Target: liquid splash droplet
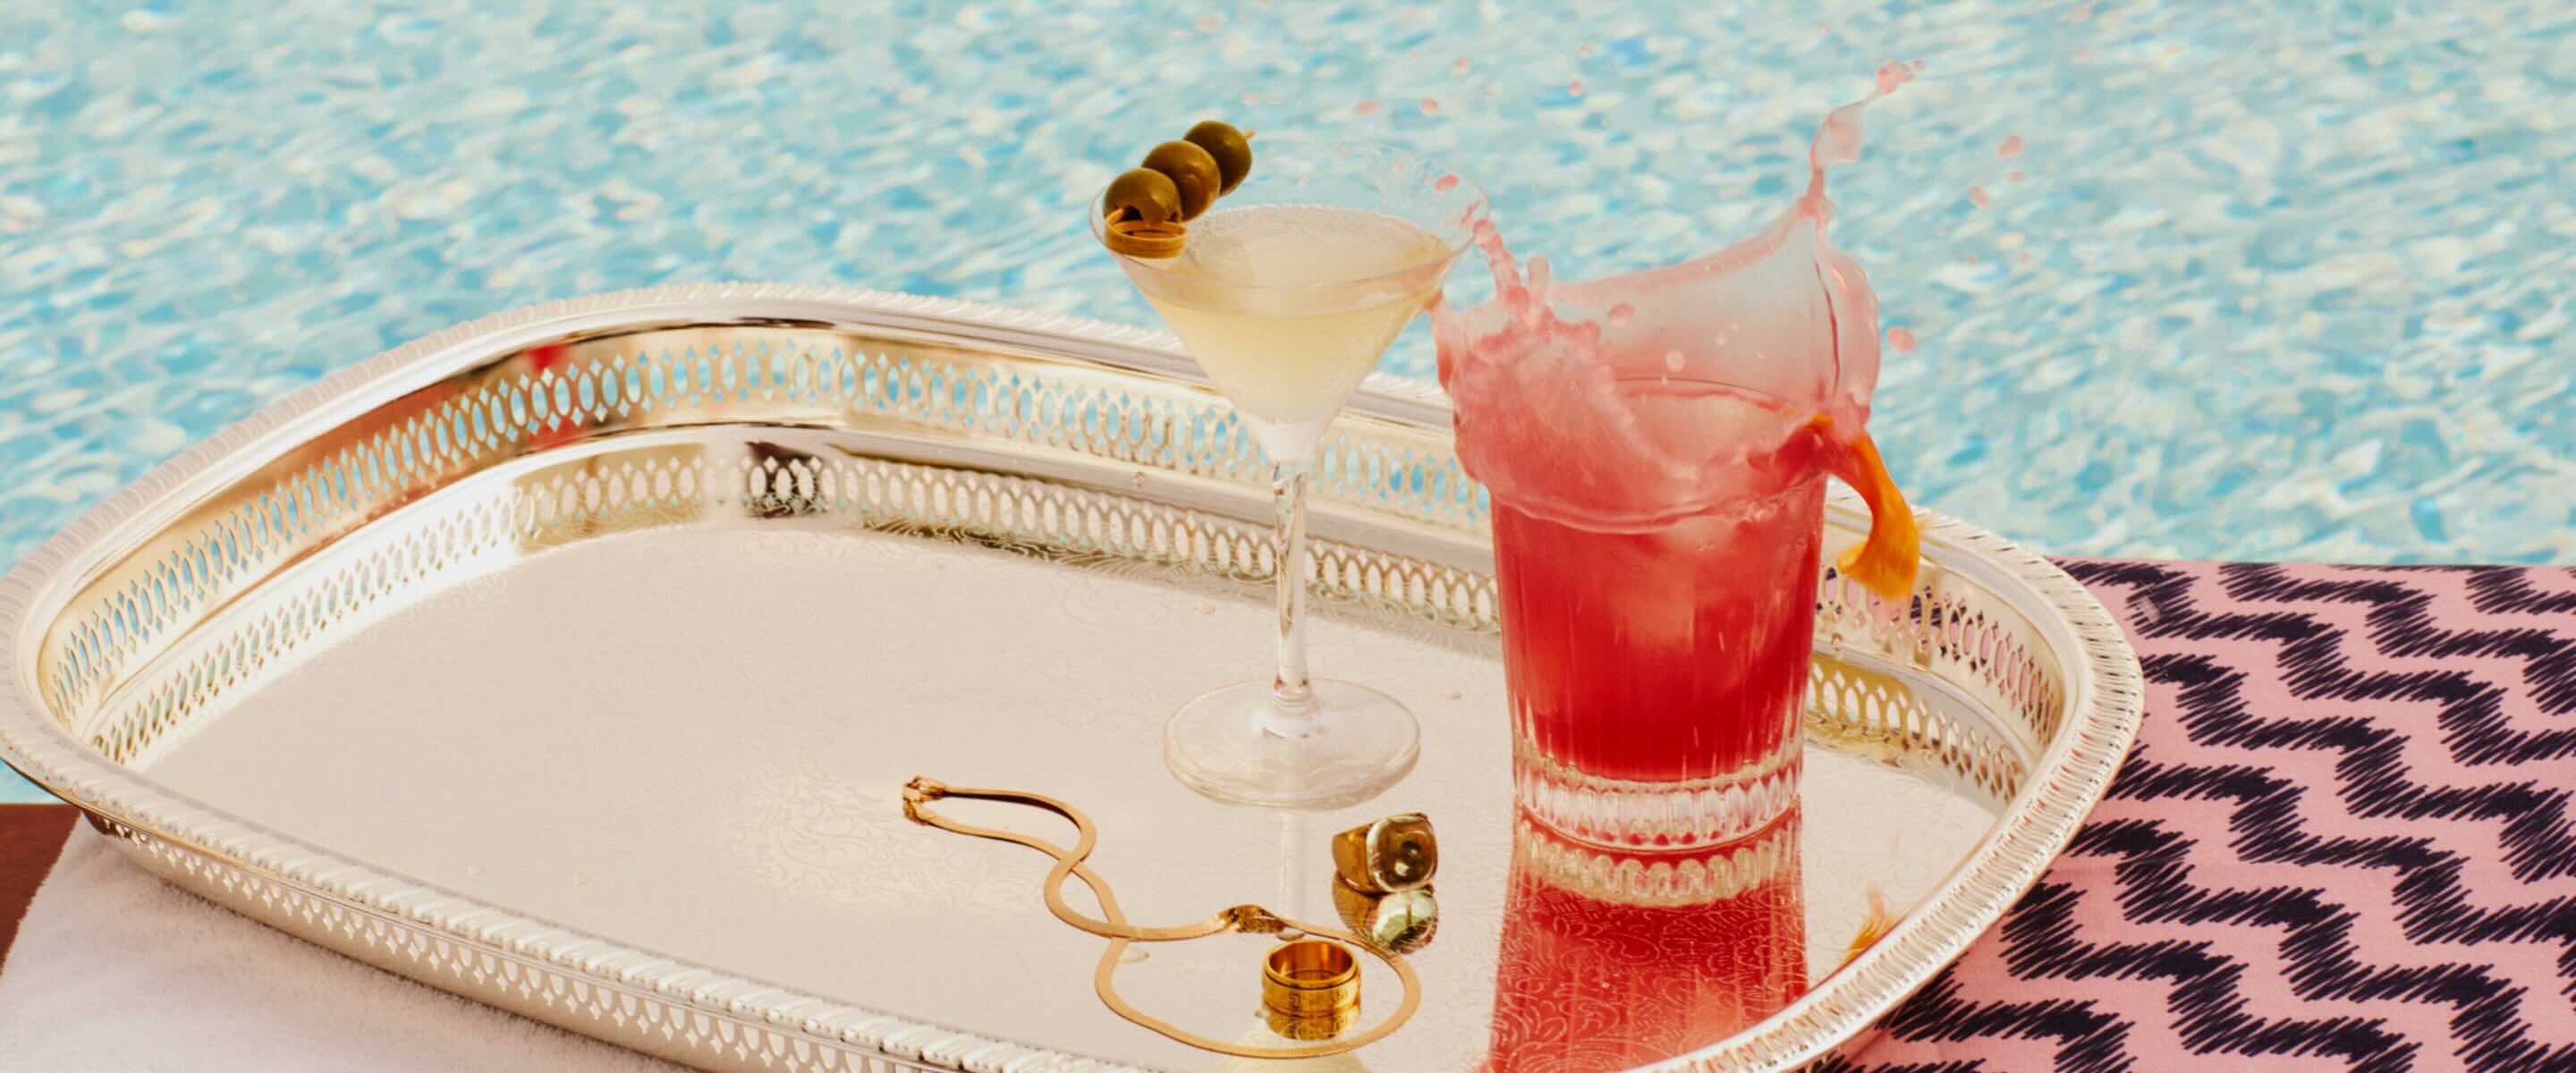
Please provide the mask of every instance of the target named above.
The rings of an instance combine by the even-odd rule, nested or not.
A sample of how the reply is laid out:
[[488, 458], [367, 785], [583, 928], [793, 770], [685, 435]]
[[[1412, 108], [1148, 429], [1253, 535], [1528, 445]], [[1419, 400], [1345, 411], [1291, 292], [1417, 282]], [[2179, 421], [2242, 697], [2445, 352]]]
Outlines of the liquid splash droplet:
[[1419, 101], [1418, 107], [1424, 115], [1437, 115], [1440, 111], [1438, 100], [1431, 98], [1424, 98]]
[[1464, 74], [1469, 72], [1471, 65], [1469, 58], [1461, 56], [1453, 59], [1451, 67], [1455, 73]]
[[[1892, 93], [1913, 79], [1912, 69], [1901, 63], [1890, 61], [1876, 70], [1874, 93], [1862, 100], [1836, 108], [1828, 113], [1811, 142], [1809, 159], [1811, 175], [1807, 196], [1801, 199], [1802, 206], [1811, 203], [1819, 210], [1830, 208], [1823, 203], [1825, 172], [1832, 167], [1853, 163], [1859, 159], [1862, 138], [1859, 126], [1859, 116], [1869, 103]], [[1818, 212], [1819, 222], [1828, 217]]]
[[1577, 52], [1578, 58], [1588, 58], [1594, 55], [1595, 47], [1590, 44], [1584, 44], [1578, 48]]
[[1887, 338], [1889, 345], [1899, 353], [1910, 353], [1917, 347], [1917, 339], [1915, 334], [1906, 328], [1899, 326], [1888, 329]]
[[1664, 356], [1664, 365], [1668, 372], [1680, 372], [1685, 364], [1684, 354], [1678, 349], [1668, 350]]
[[1220, 15], [1210, 14], [1198, 19], [1196, 23], [1198, 29], [1205, 33], [1213, 34], [1219, 32], [1224, 25], [1224, 19]]
[[1607, 322], [1614, 327], [1625, 326], [1633, 319], [1635, 311], [1634, 306], [1628, 303], [1620, 303], [1611, 307], [1607, 312]]
[[1374, 114], [1383, 107], [1382, 102], [1373, 99], [1361, 101], [1353, 107], [1352, 111], [1355, 116], [1366, 116]]
[[2025, 175], [2022, 171], [2016, 170], [2008, 173], [2007, 177], [2010, 182], [2018, 183], [2024, 181]]
[[1965, 263], [1972, 266], [1980, 264], [1978, 256], [1973, 254], [1969, 254], [1965, 256]]
[[1456, 188], [1461, 181], [1460, 177], [1454, 174], [1445, 174], [1435, 181], [1433, 185], [1434, 192], [1446, 193]]
[[1998, 148], [1998, 156], [2005, 158], [2011, 158], [2016, 157], [2022, 153], [2025, 146], [2024, 139], [2017, 134], [2005, 137]]
[[1578, 97], [1582, 96], [1586, 89], [1584, 81], [1578, 78], [1570, 81], [1567, 88], [1569, 94]]
[[1967, 192], [1968, 200], [1977, 208], [1981, 210], [1989, 208], [1992, 200], [1982, 186], [1970, 186]]

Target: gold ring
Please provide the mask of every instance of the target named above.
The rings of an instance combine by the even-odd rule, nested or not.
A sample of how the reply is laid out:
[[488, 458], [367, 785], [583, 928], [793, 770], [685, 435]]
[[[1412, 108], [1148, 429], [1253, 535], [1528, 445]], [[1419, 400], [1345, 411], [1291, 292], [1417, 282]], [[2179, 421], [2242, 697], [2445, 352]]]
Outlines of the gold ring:
[[1271, 1015], [1292, 1019], [1330, 1018], [1345, 1014], [1355, 1017], [1360, 1001], [1358, 965], [1350, 951], [1338, 942], [1311, 938], [1293, 941], [1274, 948], [1264, 960], [1264, 1006]]
[[1358, 1021], [1358, 1007], [1352, 1006], [1331, 1014], [1303, 1017], [1292, 1017], [1273, 1011], [1266, 1011], [1267, 1024], [1275, 1034], [1290, 1040], [1309, 1042], [1334, 1039], [1349, 1031]]
[[1422, 888], [1431, 882], [1438, 866], [1437, 842], [1430, 821], [1421, 813], [1402, 813], [1343, 831], [1332, 838], [1332, 853], [1338, 878], [1355, 890], [1372, 895]]

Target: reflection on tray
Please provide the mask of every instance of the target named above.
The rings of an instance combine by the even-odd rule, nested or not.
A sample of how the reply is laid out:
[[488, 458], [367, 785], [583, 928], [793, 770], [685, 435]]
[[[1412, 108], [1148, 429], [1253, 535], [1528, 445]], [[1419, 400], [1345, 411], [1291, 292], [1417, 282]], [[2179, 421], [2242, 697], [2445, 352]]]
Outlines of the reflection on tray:
[[[744, 1070], [809, 1049], [823, 1065], [882, 1065], [981, 1053], [985, 1065], [1174, 1064], [1175, 1048], [1093, 1003], [1062, 1001], [1078, 980], [1048, 972], [888, 972], [1071, 938], [1027, 899], [1039, 860], [1003, 861], [900, 829], [886, 797], [918, 758], [989, 740], [996, 774], [1064, 783], [1118, 818], [1120, 875], [1179, 875], [1204, 864], [1204, 842], [1159, 789], [1160, 695], [1178, 700], [1271, 619], [1245, 601], [1276, 571], [1262, 449], [1214, 392], [1128, 333], [912, 298], [755, 287], [656, 291], [514, 314], [407, 348], [410, 356], [281, 407], [160, 475], [1, 583], [0, 634], [29, 657], [0, 673], [0, 756], [110, 821], [127, 855], [185, 889], [414, 980], [623, 1045]], [[1873, 956], [1828, 973], [1754, 1040], [1625, 1007], [1682, 964], [1723, 960], [1649, 924], [1578, 928], [1708, 902], [1782, 855], [1633, 873], [1525, 847], [1510, 941], [1498, 935], [1510, 854], [1499, 783], [1510, 757], [1486, 496], [1463, 474], [1429, 389], [1336, 422], [1317, 470], [1316, 606], [1354, 627], [1334, 661], [1443, 711], [1404, 805], [1439, 814], [1454, 853], [1440, 887], [1452, 919], [1419, 964], [1437, 982], [1415, 1023], [1345, 1059], [1389, 1071], [1470, 1067], [1489, 1050], [1554, 1049], [1575, 1069], [1618, 1062], [1581, 1048], [1632, 1022], [1657, 1054], [1692, 1047], [1731, 1067], [1833, 1044], [1875, 1020], [1995, 921], [2109, 782], [2140, 718], [2135, 658], [2098, 604], [2041, 558], [1972, 526], [1932, 519], [1930, 578], [1907, 604], [1883, 605], [1838, 576], [1819, 585], [1802, 819], [1821, 851], [1793, 865], [1815, 879], [1812, 964], [1844, 950], [1865, 884], [1882, 881], [1910, 915]], [[1275, 1046], [1240, 962], [1199, 988], [1174, 958], [1135, 974], [1159, 1002], [1248, 1047]], [[1159, 912], [1221, 905], [1268, 877], [1243, 861], [1178, 884]], [[668, 786], [703, 783], [713, 771], [737, 783], [716, 808], [672, 809]], [[1857, 499], [1831, 505], [1820, 557], [1859, 542]], [[1400, 939], [1430, 914], [1378, 901], [1362, 919]], [[1269, 825], [1211, 811], [1208, 829], [1259, 847]], [[1618, 973], [1579, 988], [1538, 986], [1615, 953]], [[1636, 927], [1654, 958], [1598, 950], [1605, 927]], [[1686, 1008], [1768, 1005], [1740, 990], [1676, 998]], [[1505, 951], [1504, 1002], [1489, 992], [1497, 946]], [[468, 829], [509, 835], [471, 844], [434, 835]]]
[[1719, 850], [1684, 853], [1608, 853], [1561, 839], [1523, 814], [1517, 817], [1486, 1071], [1572, 1073], [1630, 1068], [1715, 1043], [1785, 1006], [1805, 988], [1804, 915], [1798, 852], [1799, 810], [1794, 806], [1768, 829]]

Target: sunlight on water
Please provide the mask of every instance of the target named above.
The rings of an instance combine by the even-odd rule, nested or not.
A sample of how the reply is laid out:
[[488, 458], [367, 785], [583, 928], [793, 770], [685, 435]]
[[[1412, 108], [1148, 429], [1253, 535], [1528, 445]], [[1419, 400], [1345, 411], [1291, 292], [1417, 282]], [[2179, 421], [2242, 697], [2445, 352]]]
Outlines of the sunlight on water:
[[[1148, 146], [1213, 115], [1258, 128], [1370, 131], [1446, 156], [1485, 186], [1512, 241], [1577, 279], [1679, 259], [1751, 230], [1803, 181], [1804, 142], [1827, 107], [1861, 94], [1881, 59], [1923, 60], [1919, 80], [1871, 118], [1866, 159], [1836, 175], [1836, 240], [1870, 268], [1887, 324], [1912, 344], [1890, 347], [1872, 429], [1912, 498], [2064, 554], [2371, 561], [2576, 561], [2576, 341], [2565, 280], [2576, 273], [2576, 129], [2561, 118], [2576, 82], [2576, 10], [2562, 3], [2164, 6], [1850, 3], [1749, 23], [1698, 2], [1537, 6], [1282, 4], [1181, 20], [1093, 4], [920, 5], [873, 19], [846, 5], [763, 6], [710, 17], [647, 6], [435, 4], [398, 14], [345, 4], [284, 13], [246, 2], [117, 10], [26, 0], [0, 5], [0, 560], [7, 563], [151, 465], [322, 373], [447, 324], [537, 300], [657, 283], [752, 278], [874, 286], [1149, 322], [1152, 316], [1084, 231], [1082, 202]], [[1428, 334], [1418, 324], [1387, 359], [1392, 372], [1429, 376]]]

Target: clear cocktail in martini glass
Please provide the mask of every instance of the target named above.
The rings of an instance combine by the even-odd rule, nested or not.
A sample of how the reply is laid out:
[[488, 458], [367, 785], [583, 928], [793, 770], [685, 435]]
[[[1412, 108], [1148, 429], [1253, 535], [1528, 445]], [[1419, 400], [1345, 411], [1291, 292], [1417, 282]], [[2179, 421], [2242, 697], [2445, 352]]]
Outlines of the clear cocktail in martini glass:
[[1264, 134], [1260, 163], [1220, 200], [1189, 221], [1178, 251], [1166, 257], [1121, 253], [1102, 202], [1090, 208], [1093, 229], [1201, 368], [1251, 425], [1273, 468], [1278, 543], [1276, 675], [1203, 694], [1182, 707], [1165, 727], [1166, 762], [1178, 780], [1206, 796], [1232, 802], [1294, 808], [1330, 808], [1366, 800], [1405, 776], [1417, 759], [1419, 731], [1414, 717], [1397, 700], [1364, 685], [1309, 677], [1303, 636], [1305, 579], [1304, 497], [1308, 476], [1325, 429], [1407, 323], [1431, 302], [1484, 212], [1483, 192], [1435, 163], [1407, 152], [1371, 143]]

